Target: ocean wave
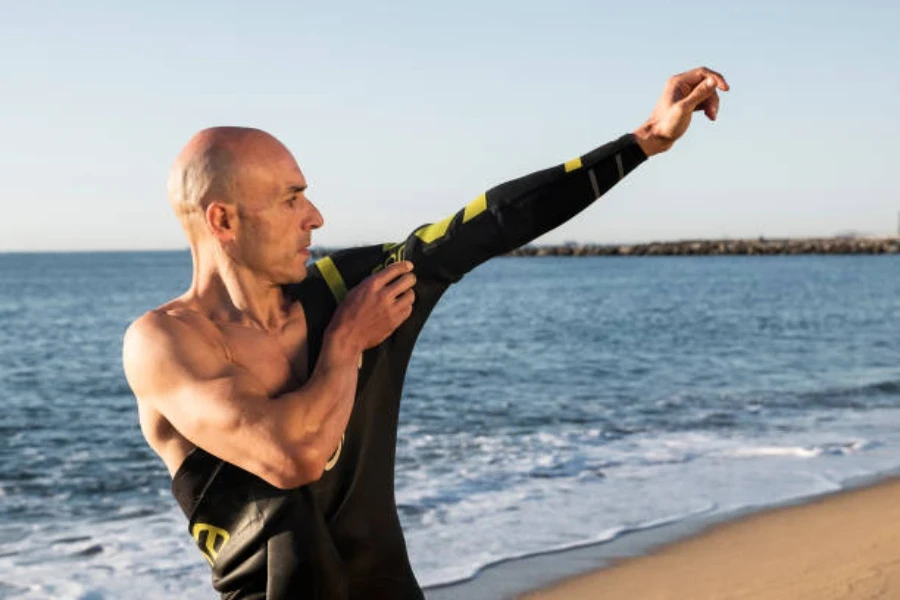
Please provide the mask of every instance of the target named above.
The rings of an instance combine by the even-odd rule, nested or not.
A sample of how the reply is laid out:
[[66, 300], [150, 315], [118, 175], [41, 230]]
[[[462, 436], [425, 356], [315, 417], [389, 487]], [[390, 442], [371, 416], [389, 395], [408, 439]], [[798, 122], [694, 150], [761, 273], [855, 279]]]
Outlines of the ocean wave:
[[552, 554], [612, 541], [625, 535], [648, 530], [682, 521], [686, 519], [699, 517], [714, 512], [717, 508], [715, 504], [709, 503], [699, 509], [652, 519], [631, 525], [605, 529], [592, 536], [576, 541], [551, 545], [535, 550], [515, 552], [510, 550], [501, 555], [457, 564], [452, 567], [433, 571], [421, 579], [422, 586], [431, 589], [453, 585], [471, 580], [486, 569], [507, 562], [525, 558]]
[[801, 393], [796, 396], [801, 402], [801, 406], [829, 408], [851, 408], [862, 409], [876, 407], [900, 407], [900, 380], [886, 380], [857, 386], [839, 387], [818, 391]]

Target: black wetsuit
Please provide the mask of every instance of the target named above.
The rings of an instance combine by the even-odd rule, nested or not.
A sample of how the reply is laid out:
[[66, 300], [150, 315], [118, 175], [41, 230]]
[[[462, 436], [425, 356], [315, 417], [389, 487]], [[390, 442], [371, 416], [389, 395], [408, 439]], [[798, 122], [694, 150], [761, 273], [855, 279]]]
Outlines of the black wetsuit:
[[212, 566], [213, 586], [225, 599], [419, 599], [424, 597], [410, 566], [395, 503], [394, 472], [397, 427], [402, 385], [414, 343], [427, 317], [447, 287], [483, 261], [516, 248], [563, 223], [590, 204], [647, 158], [630, 134], [569, 162], [495, 187], [443, 221], [418, 228], [403, 243], [348, 249], [317, 261], [303, 282], [285, 287], [285, 292], [303, 304], [308, 321], [309, 373], [313, 370], [322, 342], [324, 330], [345, 292], [389, 263], [406, 259], [414, 262], [416, 299], [412, 315], [384, 343], [364, 353], [354, 407], [341, 445], [320, 480], [293, 490], [279, 490], [257, 477], [198, 448], [187, 457], [172, 481], [173, 492], [189, 521], [189, 531]]

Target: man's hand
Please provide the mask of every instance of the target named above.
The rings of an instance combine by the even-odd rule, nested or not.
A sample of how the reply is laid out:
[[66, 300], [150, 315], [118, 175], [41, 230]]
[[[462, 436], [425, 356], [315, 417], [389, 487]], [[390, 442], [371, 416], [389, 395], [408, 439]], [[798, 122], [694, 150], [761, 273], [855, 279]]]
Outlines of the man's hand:
[[409, 261], [401, 261], [390, 265], [383, 270], [367, 278], [351, 290], [341, 303], [328, 327], [328, 334], [342, 341], [342, 345], [350, 351], [358, 354], [381, 343], [410, 316], [415, 296], [413, 289], [417, 279], [412, 272], [413, 264]]
[[709, 120], [716, 120], [719, 108], [719, 98], [717, 90], [728, 91], [729, 86], [722, 75], [705, 67], [701, 67], [672, 77], [668, 80], [662, 95], [647, 122], [634, 132], [637, 142], [648, 156], [668, 150], [688, 129], [693, 111], [703, 110]]

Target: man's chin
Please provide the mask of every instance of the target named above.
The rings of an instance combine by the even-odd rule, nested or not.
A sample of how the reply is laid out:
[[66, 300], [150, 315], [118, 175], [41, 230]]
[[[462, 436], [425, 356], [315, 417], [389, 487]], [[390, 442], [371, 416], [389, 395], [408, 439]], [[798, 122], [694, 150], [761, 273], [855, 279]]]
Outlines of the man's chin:
[[278, 285], [282, 286], [300, 283], [308, 276], [308, 269], [305, 265], [301, 267], [279, 273], [275, 279]]
[[292, 281], [289, 283], [299, 283], [307, 277], [308, 273], [308, 269], [309, 265], [304, 264], [300, 268], [295, 270], [292, 274]]

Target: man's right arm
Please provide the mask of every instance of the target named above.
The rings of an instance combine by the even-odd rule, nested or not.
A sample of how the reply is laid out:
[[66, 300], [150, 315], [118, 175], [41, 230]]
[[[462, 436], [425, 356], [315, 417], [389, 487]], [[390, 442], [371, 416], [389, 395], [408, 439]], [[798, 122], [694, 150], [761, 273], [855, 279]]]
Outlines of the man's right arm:
[[363, 350], [379, 344], [411, 314], [414, 281], [410, 263], [400, 263], [378, 274], [351, 292], [329, 324], [316, 366], [308, 381], [298, 390], [271, 398], [254, 374], [227, 359], [219, 349], [181, 321], [165, 314], [147, 313], [128, 328], [123, 345], [123, 362], [127, 379], [138, 400], [162, 414], [180, 434], [209, 453], [254, 474], [279, 489], [295, 488], [320, 478], [328, 458], [336, 448], [349, 419], [356, 390], [359, 356]]
[[[321, 364], [307, 383], [297, 391], [270, 398], [259, 380], [244, 368], [227, 360], [221, 351], [174, 317], [149, 312], [131, 326], [125, 336], [123, 358], [126, 376], [137, 398], [163, 415], [179, 433], [195, 445], [220, 458], [258, 476], [276, 487], [285, 489], [299, 486], [319, 478], [326, 458], [330, 452], [321, 447], [321, 438], [327, 438], [335, 420], [348, 420], [352, 402], [334, 402], [355, 393], [357, 367], [353, 349], [323, 351]], [[345, 408], [335, 414], [335, 405]]]

